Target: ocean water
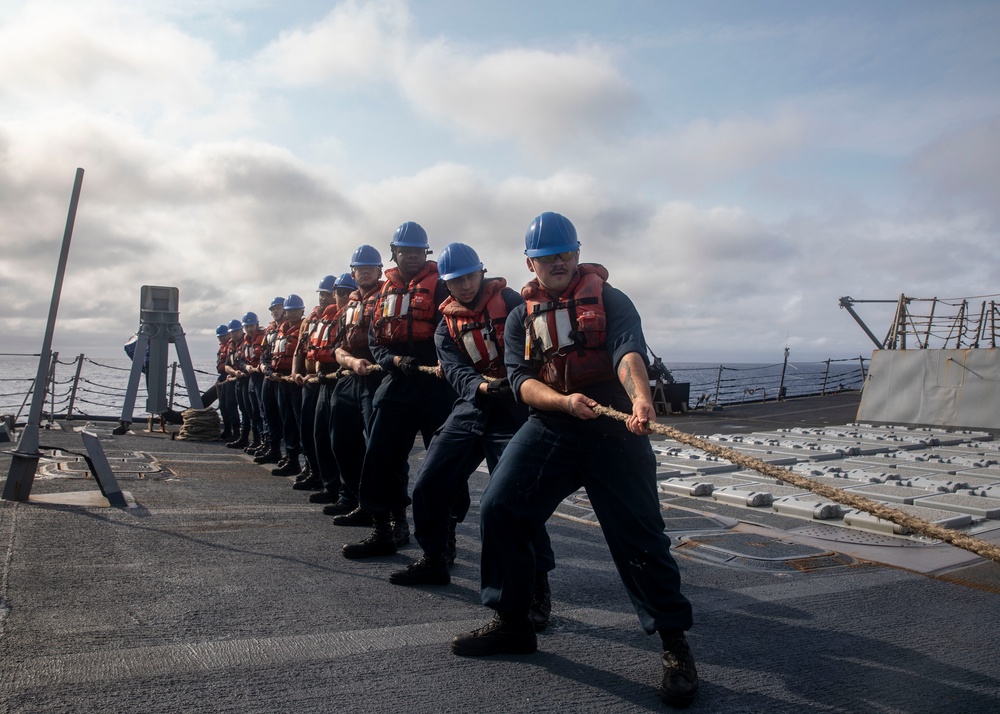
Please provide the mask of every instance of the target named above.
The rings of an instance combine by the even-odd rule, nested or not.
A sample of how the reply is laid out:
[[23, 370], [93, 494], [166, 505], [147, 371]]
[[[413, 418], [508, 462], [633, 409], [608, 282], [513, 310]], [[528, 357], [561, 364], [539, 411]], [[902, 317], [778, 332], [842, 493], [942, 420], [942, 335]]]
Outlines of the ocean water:
[[[818, 362], [797, 362], [766, 364], [665, 363], [676, 382], [689, 384], [691, 408], [714, 403], [729, 404], [777, 399], [780, 387], [784, 387], [787, 396], [800, 396], [861, 389], [869, 361], [855, 357]], [[82, 418], [90, 416], [109, 417], [120, 416], [129, 377], [131, 362], [125, 355], [111, 358], [84, 358], [82, 366], [76, 357], [58, 359], [54, 366], [54, 386], [47, 391], [44, 413], [66, 414], [72, 398], [73, 415]], [[31, 406], [26, 396], [33, 383], [38, 366], [38, 357], [0, 355], [0, 414], [15, 414], [23, 421]], [[194, 366], [200, 390], [204, 391], [216, 380], [215, 364], [196, 364]], [[173, 409], [182, 410], [188, 406], [181, 372], [177, 367]], [[140, 380], [134, 420], [144, 418], [146, 397], [144, 380]], [[168, 365], [167, 390], [169, 396], [173, 371]]]
[[[74, 417], [120, 417], [131, 370], [131, 361], [124, 353], [121, 357], [99, 358], [84, 357], [82, 365], [77, 357], [59, 357], [55, 363], [43, 410], [44, 414], [66, 415], [72, 399], [72, 413]], [[19, 415], [18, 421], [23, 422], [29, 411], [31, 401], [26, 396], [33, 385], [38, 367], [38, 357], [2, 355], [0, 359], [0, 414]], [[214, 362], [210, 364], [194, 364], [198, 385], [202, 392], [217, 380]], [[180, 366], [176, 370], [176, 383], [172, 405], [174, 409], [183, 410], [189, 406]], [[145, 418], [146, 391], [144, 379], [140, 379], [134, 414], [139, 419]], [[167, 377], [167, 391], [170, 395], [173, 369], [168, 364]]]

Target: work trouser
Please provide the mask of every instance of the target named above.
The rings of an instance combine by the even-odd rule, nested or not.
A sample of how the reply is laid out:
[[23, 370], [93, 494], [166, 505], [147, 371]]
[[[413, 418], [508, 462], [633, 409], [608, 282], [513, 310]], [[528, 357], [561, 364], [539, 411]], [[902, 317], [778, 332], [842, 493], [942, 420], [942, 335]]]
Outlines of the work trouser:
[[217, 382], [217, 389], [219, 401], [219, 407], [224, 429], [235, 436], [239, 433], [240, 427], [240, 422], [239, 409], [236, 391], [236, 386], [235, 382], [226, 380]]
[[260, 442], [266, 441], [267, 437], [267, 431], [264, 424], [262, 397], [262, 393], [264, 378], [258, 371], [250, 374], [249, 387], [249, 395], [250, 401], [252, 430], [257, 436]]
[[421, 434], [425, 448], [429, 446], [434, 433], [445, 421], [457, 396], [446, 380], [424, 373], [408, 376], [393, 372], [385, 378], [376, 393], [373, 402], [374, 411], [369, 438], [367, 443], [360, 487], [360, 499], [362, 507], [375, 514], [402, 511], [411, 503], [408, 494], [409, 467], [408, 459], [417, 434]]
[[301, 453], [300, 430], [302, 399], [302, 388], [290, 381], [283, 380], [277, 383], [277, 398], [281, 421], [283, 427], [282, 434], [284, 439], [286, 454], [292, 454], [297, 455]]
[[[323, 381], [318, 387], [313, 428], [313, 438], [317, 468], [314, 473], [318, 475], [324, 485], [324, 490], [336, 497], [341, 495], [341, 484], [340, 471], [334, 454], [332, 442], [332, 424], [336, 401], [335, 393], [337, 380]], [[351, 500], [356, 501], [356, 495]]]
[[299, 415], [299, 429], [301, 450], [312, 473], [318, 473], [319, 467], [317, 462], [316, 449], [314, 438], [314, 428], [315, 416], [320, 387], [318, 383], [308, 381], [300, 387], [301, 401]]
[[249, 377], [241, 377], [235, 380], [238, 407], [240, 415], [240, 428], [239, 432], [241, 436], [248, 435], [252, 429], [252, 409], [250, 403], [250, 381]]
[[[434, 435], [416, 479], [413, 491], [413, 508], [414, 536], [427, 556], [443, 556], [447, 550], [451, 523], [462, 523], [470, 505], [468, 483], [470, 476], [484, 459], [491, 475], [507, 445], [520, 424], [500, 413], [490, 421], [484, 435], [476, 434], [451, 416]], [[546, 572], [556, 567], [548, 535], [543, 525], [534, 536], [533, 541], [537, 569]]]
[[281, 383], [265, 377], [262, 386], [261, 395], [270, 446], [274, 450], [279, 448], [283, 437], [283, 424], [278, 397]]
[[681, 594], [679, 569], [669, 551], [670, 539], [664, 532], [655, 477], [656, 461], [647, 437], [631, 434], [622, 423], [607, 420], [600, 431], [575, 420], [556, 423], [532, 415], [509, 443], [481, 499], [482, 563], [482, 603], [507, 617], [526, 618], [532, 599], [537, 556], [534, 544], [540, 530], [562, 500], [580, 488], [585, 488], [623, 583], [646, 632], [689, 629], [692, 622], [691, 603]]
[[333, 387], [335, 408], [331, 410], [331, 441], [341, 481], [341, 497], [353, 502], [358, 502], [360, 485], [365, 457], [367, 440], [374, 409], [372, 404], [375, 393], [383, 377], [382, 371], [366, 376], [347, 374], [341, 376]]

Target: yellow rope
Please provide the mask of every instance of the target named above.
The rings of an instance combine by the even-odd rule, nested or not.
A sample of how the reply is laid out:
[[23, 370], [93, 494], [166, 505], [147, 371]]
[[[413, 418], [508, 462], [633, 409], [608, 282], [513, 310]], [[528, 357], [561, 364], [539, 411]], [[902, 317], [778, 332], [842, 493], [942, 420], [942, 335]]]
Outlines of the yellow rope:
[[[737, 465], [810, 491], [833, 501], [870, 514], [918, 533], [950, 544], [974, 553], [1000, 564], [1000, 547], [988, 542], [951, 529], [940, 526], [856, 494], [849, 493], [763, 461], [757, 458], [652, 421], [648, 427], [656, 433], [722, 458]], [[614, 418], [624, 422], [631, 416], [605, 406], [599, 405], [593, 408], [596, 413]]]

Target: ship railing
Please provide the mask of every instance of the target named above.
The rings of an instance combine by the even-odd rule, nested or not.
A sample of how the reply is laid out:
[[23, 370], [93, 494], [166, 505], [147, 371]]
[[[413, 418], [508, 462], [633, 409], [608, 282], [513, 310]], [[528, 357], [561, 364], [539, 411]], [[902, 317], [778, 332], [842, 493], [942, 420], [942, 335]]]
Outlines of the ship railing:
[[[42, 416], [49, 427], [57, 420], [82, 419], [96, 421], [118, 421], [125, 396], [130, 368], [100, 362], [80, 354], [71, 360], [61, 360], [58, 352], [53, 352], [51, 358], [45, 383], [45, 399]], [[15, 426], [27, 412], [35, 382], [33, 377], [0, 377], [0, 414], [11, 416], [7, 421]], [[179, 365], [174, 361], [169, 372], [168, 387], [168, 410], [184, 410], [190, 406], [182, 400], [175, 400], [175, 393], [186, 394], [176, 383]], [[140, 381], [136, 404], [143, 404], [146, 396], [145, 379]], [[4, 357], [39, 358], [39, 354], [20, 354], [4, 353]], [[215, 381], [216, 373], [195, 369], [196, 374], [207, 375]]]
[[[689, 393], [697, 399], [691, 408], [708, 408], [716, 406], [773, 400], [797, 396], [814, 396], [849, 390], [860, 390], [864, 384], [867, 360], [861, 356], [857, 358], [830, 359], [820, 362], [781, 362], [769, 365], [680, 367], [670, 370], [675, 381], [690, 383]], [[56, 419], [118, 420], [124, 400], [130, 368], [92, 359], [81, 353], [70, 360], [61, 360], [58, 353], [53, 353], [46, 383], [46, 399], [43, 417], [50, 426]], [[14, 424], [26, 414], [34, 384], [34, 378], [0, 378], [0, 414], [13, 415]], [[187, 393], [177, 382], [179, 365], [174, 361], [168, 375], [168, 409], [180, 411], [189, 407], [174, 395]], [[140, 380], [137, 404], [144, 404], [145, 380]], [[38, 358], [37, 354], [7, 354], [6, 357]], [[195, 369], [196, 373], [216, 379], [216, 373]]]
[[847, 391], [860, 391], [864, 385], [869, 359], [860, 356], [855, 358], [829, 359], [817, 362], [782, 362], [773, 364], [746, 366], [730, 366], [678, 368], [670, 369], [675, 381], [690, 383], [690, 393], [695, 399], [692, 409], [710, 409], [716, 406], [781, 400], [791, 397], [820, 396]]

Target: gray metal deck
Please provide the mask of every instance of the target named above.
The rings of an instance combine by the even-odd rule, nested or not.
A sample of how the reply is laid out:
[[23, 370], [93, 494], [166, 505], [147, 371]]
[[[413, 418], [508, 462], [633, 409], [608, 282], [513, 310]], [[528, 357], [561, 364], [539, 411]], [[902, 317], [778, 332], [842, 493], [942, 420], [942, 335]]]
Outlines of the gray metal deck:
[[[102, 441], [136, 507], [125, 509], [2, 502], [0, 506], [0, 712], [367, 712], [658, 711], [658, 640], [642, 634], [583, 494], [568, 500], [549, 524], [558, 566], [552, 574], [553, 622], [533, 656], [466, 659], [451, 656], [447, 645], [454, 634], [484, 622], [490, 614], [478, 604], [478, 536], [474, 518], [486, 474], [473, 475], [474, 510], [459, 531], [459, 553], [451, 587], [402, 589], [386, 582], [386, 574], [417, 557], [415, 545], [392, 557], [356, 562], [340, 557], [340, 544], [365, 535], [362, 529], [338, 529], [284, 479], [273, 477], [246, 457], [217, 445], [170, 441], [161, 435], [139, 433]], [[703, 682], [693, 712], [995, 712], [1000, 698], [1000, 640], [994, 636], [1000, 607], [1000, 565], [965, 556], [963, 551], [766, 508], [739, 506], [705, 497], [663, 493], [664, 516], [697, 618], [689, 637]], [[839, 395], [663, 418], [674, 427], [703, 434], [760, 434], [799, 427], [842, 427], [853, 421], [857, 395]], [[35, 481], [33, 496], [97, 488], [77, 468], [50, 463]], [[41, 443], [79, 452], [80, 436], [57, 430], [42, 433]], [[0, 468], [6, 474], [10, 456], [1, 453]], [[411, 461], [416, 467], [423, 453], [415, 448]]]

